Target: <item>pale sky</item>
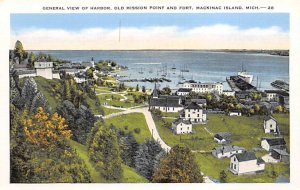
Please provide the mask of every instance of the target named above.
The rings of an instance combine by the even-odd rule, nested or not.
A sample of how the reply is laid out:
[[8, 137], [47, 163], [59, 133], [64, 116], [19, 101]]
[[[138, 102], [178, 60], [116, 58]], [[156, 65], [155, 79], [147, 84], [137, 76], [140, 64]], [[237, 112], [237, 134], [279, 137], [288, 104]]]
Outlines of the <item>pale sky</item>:
[[[250, 14], [11, 14], [11, 48], [13, 48], [16, 41], [20, 39], [25, 49], [46, 50], [115, 50], [142, 49], [289, 49], [289, 14], [255, 14]], [[119, 25], [121, 22], [120, 33], [120, 42], [119, 39]]]

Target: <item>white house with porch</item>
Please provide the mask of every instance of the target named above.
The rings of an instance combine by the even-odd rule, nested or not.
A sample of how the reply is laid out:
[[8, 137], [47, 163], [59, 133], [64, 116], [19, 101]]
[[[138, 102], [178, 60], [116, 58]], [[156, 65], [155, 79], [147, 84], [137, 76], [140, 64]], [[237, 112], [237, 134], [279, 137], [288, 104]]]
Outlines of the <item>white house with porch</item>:
[[238, 154], [233, 155], [230, 160], [230, 164], [229, 168], [232, 173], [237, 175], [252, 174], [263, 172], [265, 168], [265, 163], [261, 158], [257, 158], [254, 152], [249, 152], [245, 151], [244, 153]]

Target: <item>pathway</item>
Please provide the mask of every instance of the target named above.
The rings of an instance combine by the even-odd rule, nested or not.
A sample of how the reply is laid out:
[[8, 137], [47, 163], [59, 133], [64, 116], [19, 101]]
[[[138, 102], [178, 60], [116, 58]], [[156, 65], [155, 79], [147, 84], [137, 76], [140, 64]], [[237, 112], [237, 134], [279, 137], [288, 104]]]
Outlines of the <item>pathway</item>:
[[122, 115], [132, 113], [143, 113], [145, 117], [148, 127], [151, 133], [153, 138], [158, 141], [163, 149], [167, 152], [169, 152], [171, 148], [171, 147], [166, 144], [161, 138], [158, 132], [154, 121], [152, 117], [151, 113], [148, 109], [148, 107], [143, 107], [145, 108], [140, 108], [128, 109], [122, 112], [114, 113], [103, 117], [103, 119], [105, 119]]

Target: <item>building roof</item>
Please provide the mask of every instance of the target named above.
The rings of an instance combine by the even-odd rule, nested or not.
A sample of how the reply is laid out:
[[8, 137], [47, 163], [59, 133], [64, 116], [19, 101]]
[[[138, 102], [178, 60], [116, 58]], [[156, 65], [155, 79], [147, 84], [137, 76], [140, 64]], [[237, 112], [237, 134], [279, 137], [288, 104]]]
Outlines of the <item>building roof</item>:
[[264, 120], [267, 121], [271, 119], [275, 121], [276, 121], [276, 119], [270, 115], [266, 116], [265, 115]]
[[241, 110], [231, 110], [228, 112], [233, 113], [241, 113]]
[[263, 139], [267, 141], [267, 142], [270, 146], [285, 145], [286, 143], [284, 139], [285, 138], [279, 137], [281, 138], [265, 138]]
[[185, 120], [181, 118], [179, 118], [175, 120], [172, 124], [176, 125], [176, 126], [181, 123], [188, 124], [186, 125], [193, 124], [189, 121], [191, 120]]
[[202, 109], [202, 107], [197, 104], [198, 103], [192, 102], [184, 109]]
[[155, 87], [154, 88], [152, 97], [158, 97], [158, 92], [156, 87], [156, 83], [155, 82]]
[[189, 103], [194, 102], [198, 104], [207, 104], [207, 103], [206, 99], [187, 99], [185, 102], [186, 105], [191, 104]]
[[220, 140], [224, 140], [222, 139], [228, 140], [228, 139], [231, 135], [231, 133], [227, 132], [220, 132], [216, 134], [215, 133], [214, 137]]
[[193, 89], [184, 88], [180, 88], [176, 91], [179, 92], [189, 92]]
[[256, 160], [257, 158], [254, 152], [250, 152], [246, 151], [240, 154], [237, 154], [235, 155], [238, 161], [240, 162], [252, 160]]
[[245, 149], [244, 148], [232, 145], [227, 145], [229, 146], [225, 146], [215, 147], [214, 149], [218, 155], [220, 153], [225, 153], [235, 151], [242, 150], [244, 151]]
[[284, 96], [289, 96], [289, 93], [286, 92], [281, 90], [265, 90], [265, 94], [266, 93], [278, 94]]
[[179, 103], [180, 97], [175, 98], [173, 97], [165, 96], [167, 97], [151, 98], [150, 101], [150, 106], [168, 107], [182, 107], [181, 103], [180, 105]]
[[287, 150], [283, 150], [274, 148], [273, 150], [272, 148], [272, 150], [281, 155], [285, 156], [289, 156], [289, 154], [285, 151]]
[[257, 158], [257, 164], [262, 164], [266, 162], [261, 158]]

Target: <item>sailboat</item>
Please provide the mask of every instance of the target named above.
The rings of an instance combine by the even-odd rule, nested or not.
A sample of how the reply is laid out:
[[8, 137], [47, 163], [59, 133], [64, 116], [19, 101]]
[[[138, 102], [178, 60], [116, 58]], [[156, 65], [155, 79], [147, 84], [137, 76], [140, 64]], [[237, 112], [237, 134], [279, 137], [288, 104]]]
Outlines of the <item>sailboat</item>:
[[143, 69], [142, 67], [141, 70], [137, 73], [142, 74], [144, 73], [142, 69]]
[[183, 69], [181, 69], [181, 72], [189, 72], [189, 70], [187, 68], [185, 64]]

